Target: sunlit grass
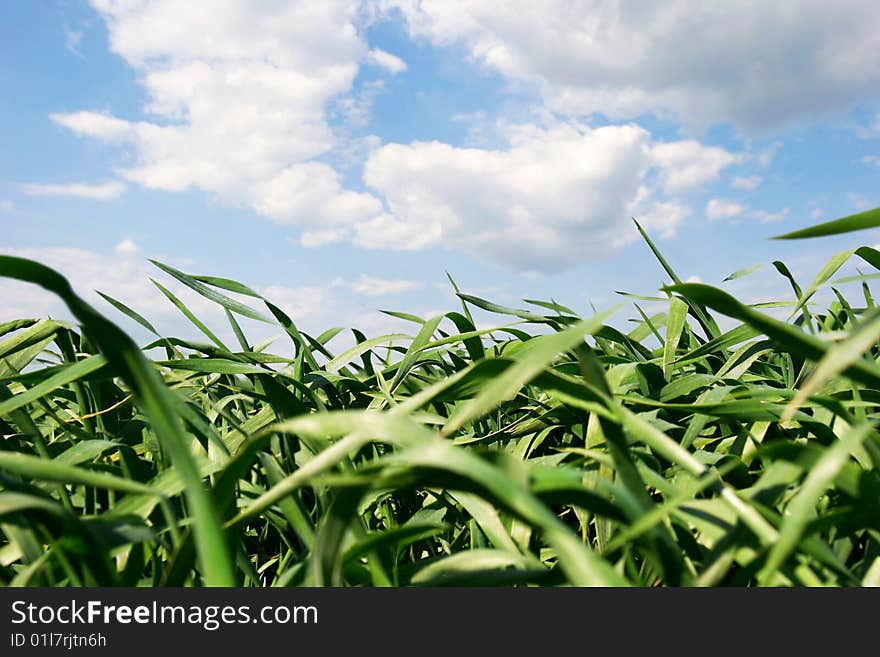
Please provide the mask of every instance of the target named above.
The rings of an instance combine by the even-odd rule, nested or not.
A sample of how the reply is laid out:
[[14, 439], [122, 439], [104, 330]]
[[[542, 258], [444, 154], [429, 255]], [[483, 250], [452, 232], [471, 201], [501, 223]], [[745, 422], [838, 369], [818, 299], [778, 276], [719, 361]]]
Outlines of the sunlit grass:
[[[204, 335], [205, 343], [165, 338], [125, 300], [105, 299], [157, 337], [141, 347], [75, 295], [63, 277], [32, 261], [0, 256], [0, 274], [42, 285], [64, 299], [79, 324], [25, 318], [0, 324], [0, 581], [5, 585], [238, 585], [251, 586], [334, 585], [880, 585], [880, 439], [875, 428], [880, 398], [880, 314], [864, 276], [858, 299], [839, 295], [823, 310], [810, 302], [850, 257], [880, 269], [880, 253], [867, 247], [838, 255], [803, 289], [782, 266], [799, 300], [784, 322], [711, 286], [683, 283], [645, 235], [673, 285], [661, 291], [665, 311], [650, 316], [624, 298], [635, 322], [627, 334], [607, 323], [611, 310], [585, 319], [555, 302], [529, 301], [530, 310], [509, 309], [460, 292], [461, 307], [433, 319], [401, 315], [414, 327], [410, 335], [367, 336], [353, 330], [355, 346], [337, 355], [329, 347], [334, 331], [315, 337], [302, 333], [281, 309], [240, 282], [187, 274], [157, 262], [158, 268], [225, 310], [236, 345], [227, 344], [166, 287], [163, 292]], [[276, 323], [293, 346], [292, 357], [252, 347], [236, 316]], [[818, 236], [877, 222], [873, 212], [809, 233]], [[497, 314], [504, 329], [477, 330], [471, 310]]]

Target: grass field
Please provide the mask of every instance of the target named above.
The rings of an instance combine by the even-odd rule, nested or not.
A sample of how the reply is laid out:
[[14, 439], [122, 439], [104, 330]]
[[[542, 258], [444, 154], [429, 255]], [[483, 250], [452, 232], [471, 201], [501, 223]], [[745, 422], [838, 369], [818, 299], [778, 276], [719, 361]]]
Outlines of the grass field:
[[[565, 585], [732, 586], [880, 585], [880, 440], [876, 428], [880, 399], [880, 312], [864, 276], [858, 298], [845, 298], [831, 282], [841, 266], [853, 257], [880, 271], [880, 252], [865, 247], [835, 256], [811, 283], [801, 288], [781, 262], [774, 265], [793, 289], [786, 322], [708, 285], [683, 283], [645, 235], [672, 284], [657, 294], [664, 311], [649, 316], [640, 300], [622, 299], [635, 321], [627, 334], [607, 322], [613, 308], [586, 319], [553, 302], [529, 301], [529, 310], [509, 309], [460, 293], [461, 307], [429, 319], [408, 316], [413, 334], [370, 337], [353, 330], [355, 346], [339, 354], [328, 350], [337, 330], [314, 336], [299, 332], [293, 318], [246, 286], [228, 279], [190, 275], [160, 264], [165, 272], [224, 309], [236, 341], [228, 345], [167, 290], [166, 295], [203, 334], [203, 343], [161, 337], [143, 348], [72, 292], [64, 277], [33, 261], [0, 256], [0, 274], [41, 285], [63, 298], [79, 323], [20, 318], [0, 325], [0, 584], [15, 586]], [[294, 347], [290, 357], [250, 343], [236, 317], [277, 323]], [[807, 237], [878, 225], [876, 209], [793, 237]], [[498, 315], [500, 330], [478, 330], [471, 314], [475, 308]], [[110, 304], [154, 334], [153, 326], [122, 300]], [[819, 289], [834, 293], [826, 308], [813, 302]]]

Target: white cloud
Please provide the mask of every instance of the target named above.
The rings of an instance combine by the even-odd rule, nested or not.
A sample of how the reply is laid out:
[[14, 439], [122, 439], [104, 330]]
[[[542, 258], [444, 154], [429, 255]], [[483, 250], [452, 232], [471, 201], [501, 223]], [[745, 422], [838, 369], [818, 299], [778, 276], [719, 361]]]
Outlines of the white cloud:
[[0, 202], [0, 212], [5, 213], [12, 212], [15, 208], [15, 204], [11, 200], [5, 199]]
[[847, 197], [850, 203], [856, 210], [861, 211], [867, 210], [877, 206], [871, 199], [870, 199], [860, 194], [854, 193], [849, 193]]
[[816, 208], [811, 211], [809, 216], [813, 220], [817, 220], [821, 219], [824, 215], [824, 211], [818, 208]]
[[867, 155], [862, 158], [861, 161], [863, 164], [871, 166], [876, 166], [880, 167], [880, 157], [873, 155]]
[[[145, 110], [150, 120], [133, 121], [91, 110], [51, 115], [56, 123], [82, 135], [131, 149], [134, 158], [118, 171], [127, 180], [152, 189], [179, 191], [197, 188], [233, 205], [247, 204], [273, 219], [309, 230], [329, 216], [337, 223], [344, 215], [357, 222], [365, 206], [379, 207], [379, 200], [344, 190], [329, 165], [310, 162], [340, 145], [327, 119], [327, 106], [348, 92], [368, 49], [356, 26], [360, 3], [350, 0], [251, 3], [244, 0], [157, 0], [138, 2], [91, 0], [107, 24], [111, 49], [134, 68], [147, 95]], [[317, 176], [303, 184], [320, 188], [321, 207], [313, 222], [298, 203], [287, 198], [281, 189], [288, 183], [302, 184], [301, 176]], [[356, 110], [363, 113], [370, 102], [362, 98]]]
[[127, 238], [122, 241], [115, 246], [114, 249], [117, 253], [128, 255], [135, 254], [139, 252], [140, 250], [136, 243], [131, 238]]
[[280, 285], [271, 285], [261, 289], [260, 293], [290, 316], [298, 325], [316, 317], [323, 317], [326, 308], [335, 306], [331, 298], [331, 291], [328, 286], [311, 285], [294, 288]]
[[652, 228], [669, 236], [690, 210], [673, 198], [664, 198], [660, 192], [678, 192], [711, 181], [725, 165], [737, 159], [722, 149], [702, 146], [695, 141], [655, 143], [648, 132], [634, 125], [610, 126], [594, 129], [559, 124], [546, 127], [531, 125], [506, 126], [509, 148], [502, 150], [458, 148], [439, 142], [415, 142], [409, 145], [389, 144], [375, 151], [366, 163], [364, 177], [369, 186], [383, 193], [390, 213], [358, 226], [356, 243], [368, 247], [415, 249], [433, 245], [452, 245], [477, 257], [524, 270], [559, 270], [585, 259], [605, 255], [636, 238], [629, 219], [635, 215]]
[[126, 188], [124, 184], [114, 181], [94, 185], [86, 184], [22, 184], [22, 189], [25, 193], [32, 196], [70, 197], [101, 201], [108, 201], [116, 199], [123, 194]]
[[761, 184], [763, 180], [761, 176], [753, 175], [755, 176], [742, 177], [736, 176], [731, 179], [731, 188], [743, 190], [754, 190]]
[[782, 142], [778, 141], [775, 141], [756, 155], [755, 158], [760, 166], [766, 169], [771, 163], [782, 147]]
[[371, 49], [367, 54], [367, 63], [384, 68], [393, 75], [406, 71], [408, 67], [405, 61], [394, 55], [380, 49]]
[[72, 29], [70, 26], [65, 23], [63, 27], [65, 38], [65, 48], [70, 52], [78, 57], [83, 58], [83, 55], [80, 48], [84, 34], [84, 32]]
[[844, 0], [836, 6], [834, 21], [828, 19], [828, 4], [820, 0], [801, 0], [794, 11], [788, 3], [683, 1], [624, 3], [607, 0], [548, 0], [526, 3], [515, 0], [465, 0], [429, 3], [416, 0], [382, 0], [383, 7], [401, 9], [410, 33], [441, 45], [463, 43], [474, 59], [508, 77], [536, 84], [552, 109], [576, 116], [600, 112], [615, 118], [631, 118], [646, 112], [672, 114], [693, 122], [731, 121], [746, 129], [767, 130], [790, 121], [844, 109], [859, 101], [877, 99], [880, 86], [880, 6], [873, 0]]
[[739, 215], [746, 211], [746, 207], [740, 204], [724, 199], [712, 199], [708, 201], [705, 210], [706, 216], [711, 220], [715, 220], [723, 218], [727, 218]]
[[388, 279], [365, 274], [361, 274], [357, 280], [351, 282], [341, 278], [337, 278], [333, 283], [334, 286], [345, 286], [350, 288], [360, 294], [368, 296], [377, 296], [396, 295], [412, 291], [424, 287], [420, 282], [404, 279]]
[[87, 111], [80, 111], [66, 114], [56, 113], [50, 114], [50, 118], [57, 124], [69, 129], [79, 136], [90, 136], [107, 142], [116, 143], [135, 140], [138, 128], [146, 129], [150, 124], [141, 124], [133, 123], [102, 113]]
[[367, 125], [375, 98], [385, 90], [385, 82], [381, 80], [373, 80], [364, 83], [357, 92], [339, 98], [334, 102], [333, 109], [334, 113], [342, 117], [347, 125], [354, 128], [359, 128]]
[[660, 174], [667, 191], [676, 192], [699, 186], [717, 179], [722, 168], [743, 160], [742, 156], [732, 154], [722, 148], [705, 146], [694, 140], [682, 141], [658, 144], [653, 150], [653, 158], [660, 167]]
[[372, 195], [344, 190], [340, 182], [338, 173], [326, 164], [315, 162], [309, 162], [285, 168], [265, 182], [255, 184], [251, 202], [256, 211], [283, 224], [299, 226], [304, 229], [301, 240], [304, 245], [315, 246], [347, 238], [350, 226], [367, 221], [383, 212], [381, 202]]
[[782, 221], [790, 213], [790, 208], [786, 207], [776, 212], [771, 212], [763, 210], [753, 210], [748, 213], [749, 217], [757, 219], [762, 222], [767, 223]]

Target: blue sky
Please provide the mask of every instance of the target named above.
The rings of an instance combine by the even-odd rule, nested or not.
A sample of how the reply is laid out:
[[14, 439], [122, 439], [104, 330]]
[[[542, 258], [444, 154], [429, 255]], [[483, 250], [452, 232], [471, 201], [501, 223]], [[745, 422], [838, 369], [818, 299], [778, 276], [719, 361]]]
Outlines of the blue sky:
[[[639, 7], [599, 1], [533, 2], [288, 1], [37, 0], [1, 3], [0, 14], [0, 251], [39, 259], [66, 273], [78, 289], [111, 314], [92, 292], [96, 288], [118, 297], [173, 334], [192, 332], [148, 280], [164, 278], [146, 260], [155, 257], [192, 272], [237, 278], [276, 300], [310, 331], [342, 324], [376, 332], [392, 326], [379, 307], [431, 315], [457, 307], [444, 273], [449, 270], [463, 289], [508, 304], [552, 297], [583, 312], [615, 303], [614, 290], [651, 294], [665, 277], [633, 230], [631, 215], [641, 220], [682, 275], [715, 284], [734, 270], [780, 258], [809, 280], [834, 251], [880, 240], [871, 232], [800, 244], [768, 241], [775, 234], [878, 205], [880, 153], [880, 5], [852, 0], [837, 3], [832, 22], [823, 3], [803, 0], [795, 13], [776, 2], [646, 3]], [[64, 313], [51, 298], [29, 287], [5, 282], [0, 284], [0, 319]], [[769, 268], [732, 286], [749, 302], [791, 294]], [[198, 311], [217, 320], [216, 310], [188, 296]]]

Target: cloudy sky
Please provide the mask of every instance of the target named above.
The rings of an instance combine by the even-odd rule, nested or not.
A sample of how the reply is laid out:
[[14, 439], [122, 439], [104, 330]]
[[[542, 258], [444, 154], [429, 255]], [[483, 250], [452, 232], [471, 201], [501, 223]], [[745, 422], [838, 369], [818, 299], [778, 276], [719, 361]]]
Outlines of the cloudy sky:
[[[524, 298], [555, 299], [584, 312], [615, 303], [615, 289], [650, 295], [665, 280], [630, 221], [639, 218], [683, 276], [714, 283], [740, 268], [781, 258], [804, 278], [811, 278], [832, 252], [880, 238], [869, 233], [805, 243], [770, 242], [769, 236], [880, 204], [880, 5], [874, 0], [840, 0], [831, 15], [826, 2], [529, 0], [320, 0], [36, 0], [0, 3], [0, 252], [35, 258], [59, 269], [109, 314], [116, 312], [92, 294], [98, 288], [152, 318], [163, 333], [189, 331], [149, 279], [167, 280], [147, 259], [156, 258], [190, 272], [236, 278], [274, 299], [310, 331], [340, 325], [382, 330], [388, 324], [377, 308], [428, 315], [456, 308], [445, 271], [465, 290], [510, 305]], [[51, 298], [28, 287], [0, 281], [0, 319], [61, 312]], [[787, 289], [771, 273], [740, 290], [752, 300]], [[193, 301], [195, 312], [213, 313], [206, 302]]]

